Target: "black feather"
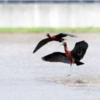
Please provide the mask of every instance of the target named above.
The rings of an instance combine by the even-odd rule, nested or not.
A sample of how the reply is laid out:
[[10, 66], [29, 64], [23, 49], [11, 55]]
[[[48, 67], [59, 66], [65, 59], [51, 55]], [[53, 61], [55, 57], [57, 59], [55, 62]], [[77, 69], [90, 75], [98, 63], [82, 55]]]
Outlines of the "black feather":
[[82, 65], [85, 63], [78, 61], [80, 60], [75, 59], [75, 62], [77, 66]]
[[61, 62], [66, 63], [70, 63], [70, 59], [66, 57], [68, 56], [65, 55], [65, 53], [58, 52], [54, 52], [54, 53], [47, 55], [41, 58], [45, 61], [54, 62]]
[[72, 37], [76, 37], [78, 36], [66, 33], [59, 33], [59, 34], [55, 36], [58, 38], [60, 38], [68, 36]]
[[74, 48], [71, 53], [72, 53], [73, 57], [76, 59], [81, 60], [84, 56], [88, 47], [88, 46], [87, 42], [83, 41], [78, 42], [76, 43]]
[[43, 46], [49, 42], [53, 40], [49, 38], [47, 38], [42, 40], [37, 44], [37, 45], [33, 52], [34, 53]]

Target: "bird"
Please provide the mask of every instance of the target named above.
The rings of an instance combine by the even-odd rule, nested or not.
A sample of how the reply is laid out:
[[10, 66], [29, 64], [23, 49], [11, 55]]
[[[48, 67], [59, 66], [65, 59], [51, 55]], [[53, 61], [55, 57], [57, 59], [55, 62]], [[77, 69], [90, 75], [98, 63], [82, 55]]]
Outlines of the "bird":
[[72, 67], [72, 64], [76, 64], [77, 66], [82, 65], [85, 63], [79, 61], [84, 57], [84, 56], [86, 52], [88, 47], [88, 43], [83, 40], [84, 41], [80, 41], [76, 43], [73, 49], [74, 50], [69, 51], [68, 49], [67, 51], [67, 44], [65, 41], [63, 44], [65, 53], [59, 52], [54, 52], [43, 57], [42, 56], [42, 60], [50, 62], [58, 62], [67, 63], [71, 65]]
[[48, 37], [44, 39], [39, 42], [35, 48], [33, 52], [34, 53], [38, 50], [43, 46], [49, 42], [54, 41], [62, 42], [66, 39], [62, 38], [68, 36], [72, 37], [76, 37], [78, 36], [66, 33], [60, 33], [56, 35], [52, 36], [48, 33], [47, 36]]

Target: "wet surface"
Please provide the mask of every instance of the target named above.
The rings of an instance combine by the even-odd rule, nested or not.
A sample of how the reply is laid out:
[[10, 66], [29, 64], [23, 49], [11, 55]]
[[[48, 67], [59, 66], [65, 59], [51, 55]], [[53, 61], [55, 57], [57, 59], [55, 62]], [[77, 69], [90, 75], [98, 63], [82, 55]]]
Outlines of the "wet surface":
[[77, 41], [84, 40], [88, 42], [89, 43], [89, 47], [85, 56], [82, 60], [85, 64], [81, 66], [79, 66], [73, 65], [71, 76], [67, 76], [70, 72], [70, 65], [61, 63], [51, 63], [43, 61], [42, 61], [41, 57], [42, 57], [50, 53], [58, 51], [63, 52], [64, 52], [63, 47], [63, 46], [58, 47], [60, 44], [57, 42], [53, 42], [49, 43], [42, 48], [34, 54], [32, 53], [35, 47], [39, 41], [45, 37], [46, 37], [45, 34], [8, 34], [10, 35], [4, 34], [0, 34], [0, 99], [3, 100], [100, 100], [100, 34], [75, 34], [79, 37], [77, 38], [69, 38], [69, 36], [67, 41], [68, 45], [69, 50], [73, 49], [74, 46]]

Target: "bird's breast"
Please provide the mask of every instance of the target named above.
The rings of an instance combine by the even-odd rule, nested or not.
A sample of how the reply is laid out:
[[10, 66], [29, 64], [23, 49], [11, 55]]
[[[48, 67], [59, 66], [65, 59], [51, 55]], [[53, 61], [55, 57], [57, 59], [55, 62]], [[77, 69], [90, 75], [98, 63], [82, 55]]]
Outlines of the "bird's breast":
[[66, 55], [69, 59], [75, 59], [69, 50], [68, 52], [67, 50]]
[[52, 35], [51, 39], [56, 41], [60, 41], [59, 40], [57, 37], [53, 36]]

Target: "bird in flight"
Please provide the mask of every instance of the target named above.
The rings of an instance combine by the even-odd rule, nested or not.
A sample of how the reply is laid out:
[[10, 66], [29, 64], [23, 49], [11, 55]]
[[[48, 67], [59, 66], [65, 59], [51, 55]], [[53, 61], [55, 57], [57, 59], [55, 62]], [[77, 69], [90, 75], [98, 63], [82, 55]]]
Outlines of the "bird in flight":
[[54, 62], [58, 62], [67, 63], [71, 65], [71, 67], [73, 63], [74, 65], [74, 62], [77, 66], [82, 65], [85, 63], [79, 61], [84, 57], [84, 56], [88, 47], [88, 43], [84, 41], [79, 41], [81, 42], [77, 42], [75, 45], [74, 49], [70, 51], [67, 50], [67, 44], [65, 41], [63, 44], [65, 53], [59, 52], [55, 52], [50, 54], [43, 57], [41, 58], [45, 61]]
[[38, 50], [43, 46], [49, 42], [54, 41], [62, 42], [66, 39], [62, 38], [68, 36], [72, 37], [76, 37], [78, 36], [66, 33], [59, 33], [59, 34], [52, 36], [49, 34], [47, 34], [47, 38], [44, 39], [39, 42], [33, 52], [34, 53]]

